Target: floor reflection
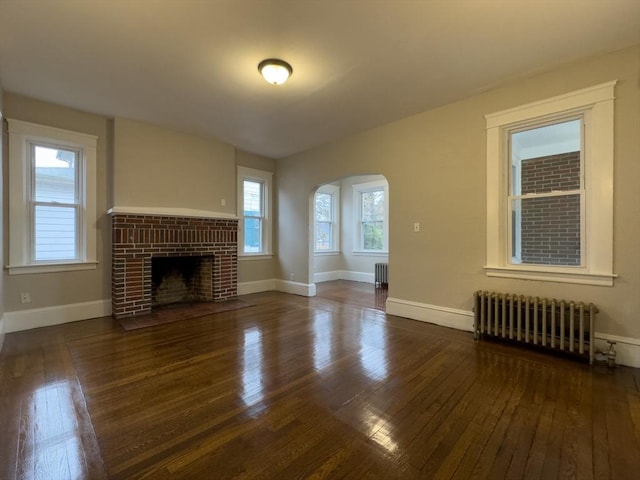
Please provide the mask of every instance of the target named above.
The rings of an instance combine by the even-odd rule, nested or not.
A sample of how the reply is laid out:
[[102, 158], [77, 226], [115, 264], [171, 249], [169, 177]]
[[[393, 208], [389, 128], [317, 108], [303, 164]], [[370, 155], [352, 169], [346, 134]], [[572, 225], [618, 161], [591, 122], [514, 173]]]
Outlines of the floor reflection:
[[386, 311], [386, 301], [388, 297], [388, 288], [380, 287], [375, 287], [375, 308], [379, 310]]
[[314, 367], [316, 371], [322, 370], [330, 364], [332, 359], [332, 345], [333, 323], [333, 318], [329, 312], [317, 312], [314, 317], [313, 324], [313, 355]]
[[363, 413], [365, 423], [367, 426], [369, 431], [368, 433], [371, 439], [390, 453], [393, 454], [397, 453], [399, 448], [397, 443], [393, 438], [391, 432], [391, 425], [388, 420], [384, 419], [379, 415], [369, 409], [365, 409]]
[[372, 380], [379, 381], [384, 380], [388, 375], [387, 344], [387, 332], [385, 326], [379, 323], [375, 323], [364, 321], [361, 325], [359, 340], [360, 342], [360, 358], [361, 364], [366, 375]]
[[250, 416], [257, 416], [266, 408], [262, 401], [264, 397], [263, 372], [263, 354], [262, 331], [256, 326], [244, 330], [244, 342], [242, 352], [242, 400], [249, 409]]
[[60, 381], [40, 387], [34, 391], [27, 420], [28, 427], [23, 431], [24, 439], [24, 463], [19, 466], [21, 477], [26, 479], [37, 478], [46, 478], [50, 480], [61, 479], [83, 479], [83, 453], [73, 404], [72, 391], [67, 381]]

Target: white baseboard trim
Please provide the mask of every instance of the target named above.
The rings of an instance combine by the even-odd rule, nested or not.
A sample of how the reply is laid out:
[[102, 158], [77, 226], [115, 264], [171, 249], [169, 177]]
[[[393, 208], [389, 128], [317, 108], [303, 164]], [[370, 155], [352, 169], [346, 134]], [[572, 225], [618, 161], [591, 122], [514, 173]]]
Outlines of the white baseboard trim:
[[339, 271], [319, 272], [313, 275], [314, 283], [319, 283], [328, 281], [345, 280], [369, 283], [373, 284], [375, 281], [375, 276], [373, 273], [361, 272], [338, 270]]
[[342, 271], [331, 271], [327, 272], [320, 272], [314, 273], [313, 278], [314, 283], [320, 283], [330, 281], [340, 280], [342, 277]]
[[249, 294], [275, 290], [275, 279], [268, 279], [266, 280], [254, 281], [238, 283], [237, 289], [238, 295], [245, 295]]
[[238, 283], [238, 295], [244, 295], [268, 291], [276, 291], [309, 297], [312, 297], [316, 295], [316, 288], [315, 284], [306, 284], [298, 282], [276, 279], [269, 279], [264, 280]]
[[607, 351], [609, 348], [607, 341], [615, 341], [616, 360], [616, 364], [637, 368], [640, 368], [640, 339], [637, 339], [629, 337], [622, 337], [596, 332], [594, 333], [595, 341], [595, 351]]
[[287, 293], [308, 297], [312, 297], [316, 295], [316, 284], [305, 284], [298, 282], [275, 279], [275, 290], [282, 292]]
[[70, 322], [106, 316], [110, 316], [112, 313], [111, 299], [106, 299], [95, 301], [33, 309], [10, 312], [5, 312], [5, 331], [8, 333], [54, 325]]
[[340, 279], [352, 281], [369, 283], [373, 284], [375, 281], [375, 275], [372, 273], [361, 272], [349, 271], [342, 271], [342, 278]]
[[473, 312], [426, 304], [390, 297], [386, 300], [386, 313], [389, 314], [435, 324], [438, 325], [471, 332], [473, 331]]

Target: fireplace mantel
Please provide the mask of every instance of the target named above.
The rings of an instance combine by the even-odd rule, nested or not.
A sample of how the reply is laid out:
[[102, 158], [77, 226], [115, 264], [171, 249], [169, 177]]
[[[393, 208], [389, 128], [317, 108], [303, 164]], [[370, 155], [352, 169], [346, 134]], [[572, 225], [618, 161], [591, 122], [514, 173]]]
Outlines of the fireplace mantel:
[[169, 215], [158, 211], [154, 213], [140, 213], [124, 212], [113, 208], [110, 212], [112, 223], [112, 311], [115, 318], [151, 313], [152, 298], [151, 257], [199, 256], [213, 256], [213, 263], [211, 285], [212, 291], [210, 297], [215, 301], [221, 301], [237, 296], [237, 240], [238, 222], [237, 218], [224, 218], [196, 215]]
[[208, 218], [227, 219], [238, 219], [237, 215], [229, 213], [205, 210], [185, 208], [163, 207], [141, 207], [119, 206], [114, 206], [107, 211], [107, 214], [112, 215], [118, 214], [131, 215], [165, 216], [180, 217]]

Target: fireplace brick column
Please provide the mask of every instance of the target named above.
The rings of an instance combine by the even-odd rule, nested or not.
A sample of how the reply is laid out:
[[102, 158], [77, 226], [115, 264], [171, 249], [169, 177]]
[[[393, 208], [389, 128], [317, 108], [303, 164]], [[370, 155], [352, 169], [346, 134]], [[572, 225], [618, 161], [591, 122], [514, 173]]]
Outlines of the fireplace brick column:
[[205, 295], [217, 302], [237, 296], [237, 241], [238, 219], [228, 219], [112, 213], [112, 311], [116, 318], [150, 313], [152, 299], [151, 258], [157, 256], [171, 257], [178, 256], [213, 256], [213, 264], [211, 270], [211, 282], [203, 282], [211, 286], [212, 291]]

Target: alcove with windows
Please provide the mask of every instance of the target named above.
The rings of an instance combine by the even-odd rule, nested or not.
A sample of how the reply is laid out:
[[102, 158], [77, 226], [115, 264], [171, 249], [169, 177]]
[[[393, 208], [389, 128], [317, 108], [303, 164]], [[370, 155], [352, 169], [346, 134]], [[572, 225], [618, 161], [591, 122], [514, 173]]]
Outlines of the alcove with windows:
[[360, 175], [347, 177], [318, 187], [311, 196], [312, 225], [313, 229], [310, 251], [314, 283], [336, 280], [348, 280], [374, 284], [374, 269], [376, 263], [388, 263], [389, 190], [386, 178], [381, 175]]

